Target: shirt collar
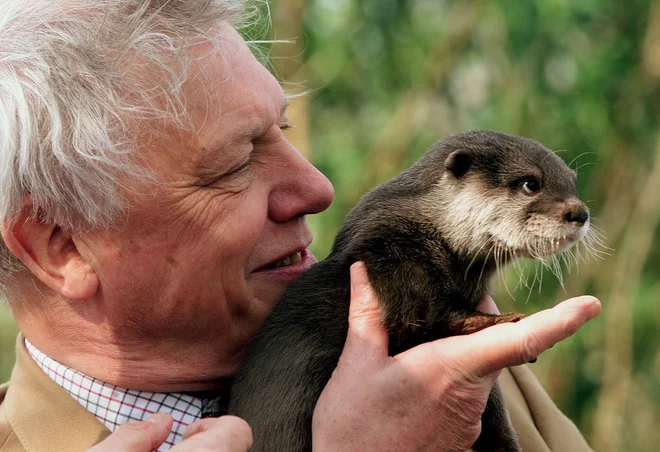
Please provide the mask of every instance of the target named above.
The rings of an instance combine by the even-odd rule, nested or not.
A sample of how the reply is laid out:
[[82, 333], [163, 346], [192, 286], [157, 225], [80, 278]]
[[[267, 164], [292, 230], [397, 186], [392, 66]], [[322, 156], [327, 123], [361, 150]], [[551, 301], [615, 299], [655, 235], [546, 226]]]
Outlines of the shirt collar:
[[163, 452], [181, 441], [186, 427], [202, 417], [202, 413], [213, 400], [200, 399], [187, 394], [177, 393], [157, 393], [127, 389], [112, 385], [86, 375], [61, 364], [41, 352], [25, 338], [25, 344], [30, 356], [49, 378], [59, 385], [86, 409], [93, 414], [112, 432], [126, 422], [146, 420], [150, 414], [158, 412], [170, 413], [174, 420], [171, 432], [167, 439], [158, 450]]

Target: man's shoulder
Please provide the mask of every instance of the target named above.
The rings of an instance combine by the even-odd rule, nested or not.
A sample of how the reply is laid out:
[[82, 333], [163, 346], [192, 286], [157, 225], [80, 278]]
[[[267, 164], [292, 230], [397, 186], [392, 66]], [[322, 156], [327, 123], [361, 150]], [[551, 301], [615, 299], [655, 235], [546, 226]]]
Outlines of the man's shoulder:
[[47, 375], [29, 355], [24, 343], [24, 339], [19, 336], [16, 352], [16, 361], [9, 385], [3, 385], [0, 394], [0, 452], [51, 451], [85, 451], [109, 435], [110, 430], [64, 389]]
[[9, 387], [9, 382], [5, 382], [7, 383], [0, 384], [0, 406], [4, 400], [6, 394]]
[[557, 408], [534, 375], [527, 366], [517, 366], [503, 371], [499, 380], [512, 422], [517, 433], [523, 450], [537, 451], [588, 452], [593, 451], [587, 443], [575, 425]]
[[5, 452], [24, 452], [25, 450], [12, 428], [7, 415], [5, 399], [9, 387], [9, 383], [0, 384], [0, 451]]
[[4, 450], [3, 446], [7, 439], [8, 433], [11, 430], [7, 416], [5, 399], [9, 386], [9, 382], [0, 385], [0, 450]]

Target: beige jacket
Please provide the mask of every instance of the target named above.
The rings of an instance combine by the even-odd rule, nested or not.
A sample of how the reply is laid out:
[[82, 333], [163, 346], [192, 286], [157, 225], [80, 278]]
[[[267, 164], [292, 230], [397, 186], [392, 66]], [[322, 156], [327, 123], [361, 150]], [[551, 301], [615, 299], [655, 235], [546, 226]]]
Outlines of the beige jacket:
[[[69, 452], [84, 451], [109, 435], [109, 430], [42, 371], [28, 355], [21, 335], [17, 342], [17, 358], [10, 382], [0, 387], [0, 452], [51, 452], [64, 451]], [[580, 452], [591, 450], [575, 426], [558, 410], [530, 371], [524, 365], [503, 372], [500, 381], [515, 428], [525, 452], [545, 452], [549, 451]]]

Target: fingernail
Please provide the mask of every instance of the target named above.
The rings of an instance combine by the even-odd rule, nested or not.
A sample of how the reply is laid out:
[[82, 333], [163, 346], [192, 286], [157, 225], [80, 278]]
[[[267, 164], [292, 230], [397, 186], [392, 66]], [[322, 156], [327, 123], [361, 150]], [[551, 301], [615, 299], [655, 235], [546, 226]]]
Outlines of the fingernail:
[[146, 419], [146, 422], [155, 423], [159, 423], [163, 420], [169, 415], [165, 413], [155, 413], [150, 416], [150, 417]]
[[362, 290], [366, 285], [367, 281], [364, 263], [359, 261], [352, 265], [350, 269], [351, 283], [351, 289], [353, 292]]
[[590, 303], [587, 309], [587, 315], [589, 319], [591, 319], [595, 317], [601, 312], [602, 306], [600, 302], [597, 298], [591, 296], [587, 296], [583, 298], [588, 298], [591, 303]]

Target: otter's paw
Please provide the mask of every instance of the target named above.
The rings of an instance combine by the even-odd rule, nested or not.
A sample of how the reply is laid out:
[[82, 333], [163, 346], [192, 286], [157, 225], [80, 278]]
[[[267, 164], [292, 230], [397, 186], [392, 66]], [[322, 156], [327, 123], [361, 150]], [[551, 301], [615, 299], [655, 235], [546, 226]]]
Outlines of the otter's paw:
[[499, 315], [495, 317], [495, 319], [494, 324], [509, 323], [514, 323], [519, 321], [527, 317], [525, 314], [512, 313], [510, 314]]
[[447, 324], [448, 328], [452, 335], [462, 335], [475, 333], [483, 329], [497, 324], [506, 323], [511, 323], [516, 322], [526, 317], [524, 314], [516, 314], [496, 315], [481, 313], [454, 320]]

